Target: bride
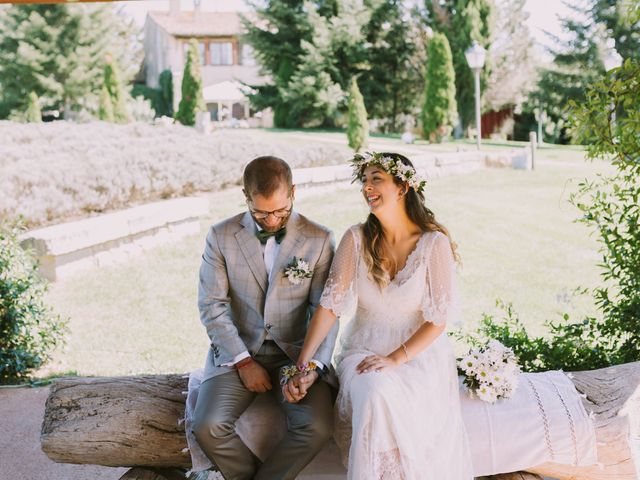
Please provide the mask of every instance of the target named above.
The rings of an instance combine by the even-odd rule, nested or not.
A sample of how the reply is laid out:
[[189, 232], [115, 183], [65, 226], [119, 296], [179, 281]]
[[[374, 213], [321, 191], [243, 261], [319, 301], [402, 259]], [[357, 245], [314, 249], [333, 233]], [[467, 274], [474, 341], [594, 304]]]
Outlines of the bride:
[[341, 385], [336, 404], [336, 440], [342, 452], [349, 479], [421, 480], [469, 480], [473, 478], [471, 460], [460, 412], [459, 393], [454, 354], [444, 330], [447, 322], [456, 319], [459, 308], [455, 285], [455, 248], [445, 228], [435, 220], [433, 213], [424, 206], [424, 183], [407, 157], [393, 153], [374, 153], [355, 156], [351, 162], [355, 178], [361, 181], [363, 195], [371, 212], [363, 224], [352, 226], [341, 239], [319, 306], [313, 315], [297, 365], [300, 374], [291, 377], [282, 392], [290, 403], [301, 400], [318, 375], [308, 363], [338, 317], [357, 305], [356, 313], [343, 334], [336, 369]]

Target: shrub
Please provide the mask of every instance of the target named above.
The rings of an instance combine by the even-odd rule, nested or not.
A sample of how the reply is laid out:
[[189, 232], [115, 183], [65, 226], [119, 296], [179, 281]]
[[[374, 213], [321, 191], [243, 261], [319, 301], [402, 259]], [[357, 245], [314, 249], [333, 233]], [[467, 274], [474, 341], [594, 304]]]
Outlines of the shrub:
[[579, 220], [593, 228], [601, 244], [602, 260], [600, 265], [603, 284], [592, 291], [601, 316], [588, 318], [572, 323], [566, 313], [560, 323], [546, 322], [549, 336], [533, 338], [529, 336], [510, 306], [500, 304], [507, 315], [497, 321], [491, 315], [485, 315], [478, 331], [470, 334], [457, 334], [459, 338], [473, 345], [484, 339], [495, 338], [514, 349], [526, 371], [535, 371], [563, 368], [569, 370], [588, 370], [640, 360], [640, 140], [637, 127], [640, 123], [640, 63], [628, 59], [623, 66], [614, 71], [611, 78], [596, 83], [587, 90], [585, 103], [571, 103], [573, 135], [587, 144], [588, 158], [610, 160], [617, 171], [613, 174], [600, 174], [594, 182], [586, 180], [580, 183], [578, 192], [571, 197], [571, 202], [584, 214]]
[[422, 114], [423, 132], [424, 138], [439, 143], [443, 138], [451, 133], [452, 127], [457, 120], [457, 109], [456, 98], [455, 75], [449, 43], [445, 35], [441, 33], [435, 33], [428, 45], [428, 54], [425, 83], [425, 97]]
[[351, 81], [348, 96], [348, 123], [347, 127], [348, 145], [357, 152], [364, 146], [366, 146], [368, 138], [368, 131], [367, 112], [364, 103], [363, 97], [360, 91], [355, 76]]
[[196, 112], [202, 111], [206, 111], [206, 107], [202, 93], [202, 81], [200, 69], [200, 58], [196, 41], [192, 39], [189, 43], [187, 58], [185, 65], [182, 82], [182, 95], [177, 113], [175, 117], [178, 121], [184, 125], [191, 126], [195, 125], [196, 116]]
[[40, 107], [38, 101], [38, 97], [36, 93], [32, 91], [29, 95], [27, 111], [26, 112], [26, 121], [32, 123], [38, 123], [42, 122], [42, 116]]
[[18, 237], [23, 228], [18, 224], [10, 225], [3, 221], [0, 225], [0, 384], [23, 380], [49, 360], [52, 350], [62, 342], [67, 323], [53, 314], [43, 301], [46, 285], [38, 277], [36, 271], [37, 267], [28, 254], [21, 248]]
[[69, 122], [53, 122], [37, 125], [0, 121], [0, 219], [22, 214], [28, 227], [40, 226], [151, 201], [209, 191], [240, 183], [243, 168], [248, 161], [267, 152], [285, 159], [293, 168], [340, 164], [349, 156], [348, 148], [323, 144], [294, 146], [265, 140], [258, 141], [241, 130], [224, 130], [204, 136], [193, 129], [177, 124], [167, 126], [136, 123], [121, 125], [103, 122], [80, 124]]

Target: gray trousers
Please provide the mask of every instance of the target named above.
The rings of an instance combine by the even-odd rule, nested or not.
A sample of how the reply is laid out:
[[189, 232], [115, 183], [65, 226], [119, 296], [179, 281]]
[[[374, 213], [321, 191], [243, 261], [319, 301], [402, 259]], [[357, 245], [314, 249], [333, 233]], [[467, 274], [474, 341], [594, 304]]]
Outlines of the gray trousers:
[[274, 343], [267, 341], [254, 357], [271, 375], [272, 390], [261, 395], [275, 395], [277, 402], [281, 407], [287, 419], [287, 433], [270, 456], [262, 463], [245, 445], [235, 431], [235, 423], [259, 393], [248, 391], [235, 370], [206, 380], [200, 387], [194, 417], [193, 431], [203, 451], [218, 468], [226, 480], [262, 480], [295, 479], [298, 474], [315, 456], [333, 433], [333, 400], [331, 387], [321, 380], [317, 381], [298, 404], [290, 404], [284, 400], [279, 383], [279, 368], [292, 362]]

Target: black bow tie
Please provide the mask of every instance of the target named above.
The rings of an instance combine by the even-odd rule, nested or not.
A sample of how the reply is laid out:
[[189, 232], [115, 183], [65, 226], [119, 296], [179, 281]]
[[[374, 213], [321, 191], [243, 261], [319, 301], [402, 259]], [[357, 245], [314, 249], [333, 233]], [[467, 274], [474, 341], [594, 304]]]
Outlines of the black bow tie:
[[264, 230], [261, 230], [256, 233], [256, 235], [259, 240], [261, 244], [265, 245], [268, 239], [273, 236], [278, 244], [280, 244], [286, 233], [286, 227], [284, 227], [275, 232], [268, 232]]

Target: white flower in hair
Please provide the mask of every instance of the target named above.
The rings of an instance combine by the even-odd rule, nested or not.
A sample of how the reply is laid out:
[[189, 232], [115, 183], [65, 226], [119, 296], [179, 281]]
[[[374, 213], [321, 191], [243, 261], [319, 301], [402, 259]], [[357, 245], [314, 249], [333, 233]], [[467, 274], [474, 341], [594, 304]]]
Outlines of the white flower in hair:
[[389, 156], [386, 156], [381, 153], [375, 152], [367, 152], [363, 154], [355, 154], [353, 158], [349, 162], [353, 169], [353, 181], [359, 180], [359, 176], [364, 168], [370, 165], [379, 165], [387, 173], [409, 184], [417, 193], [421, 193], [424, 189], [426, 185], [426, 180], [420, 176], [414, 168], [401, 162], [401, 161]]

